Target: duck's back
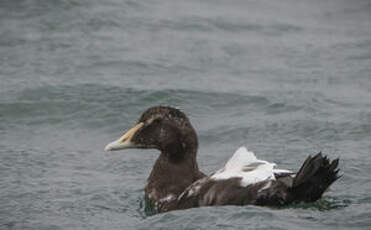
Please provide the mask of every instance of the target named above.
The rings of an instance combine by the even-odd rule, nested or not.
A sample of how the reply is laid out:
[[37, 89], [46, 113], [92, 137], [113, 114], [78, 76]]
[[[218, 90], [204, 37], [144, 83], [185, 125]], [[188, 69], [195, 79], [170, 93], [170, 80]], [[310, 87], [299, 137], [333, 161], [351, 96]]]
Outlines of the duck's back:
[[184, 191], [174, 202], [171, 207], [173, 209], [183, 209], [202, 206], [239, 205], [249, 205], [278, 206], [302, 201], [307, 202], [311, 202], [320, 198], [323, 193], [338, 177], [336, 168], [339, 160], [335, 160], [330, 163], [328, 159], [320, 154], [310, 158], [309, 156], [297, 174], [291, 172], [287, 170], [278, 169], [274, 169], [275, 164], [264, 161], [258, 160], [253, 153], [249, 152], [244, 148], [240, 148], [228, 162], [224, 168], [209, 176], [201, 179], [195, 182]]

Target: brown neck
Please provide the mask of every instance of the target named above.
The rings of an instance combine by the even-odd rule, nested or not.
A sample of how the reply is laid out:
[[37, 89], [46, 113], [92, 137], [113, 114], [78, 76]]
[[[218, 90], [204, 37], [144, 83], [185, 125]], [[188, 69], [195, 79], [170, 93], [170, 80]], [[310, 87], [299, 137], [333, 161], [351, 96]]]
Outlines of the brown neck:
[[186, 187], [187, 187], [204, 175], [199, 171], [198, 166], [196, 160], [196, 152], [195, 150], [192, 152], [182, 152], [183, 156], [179, 156], [175, 157], [167, 153], [163, 152], [161, 154], [158, 158], [147, 181], [146, 192], [152, 200], [156, 200], [160, 199], [170, 194], [177, 196], [184, 191]]

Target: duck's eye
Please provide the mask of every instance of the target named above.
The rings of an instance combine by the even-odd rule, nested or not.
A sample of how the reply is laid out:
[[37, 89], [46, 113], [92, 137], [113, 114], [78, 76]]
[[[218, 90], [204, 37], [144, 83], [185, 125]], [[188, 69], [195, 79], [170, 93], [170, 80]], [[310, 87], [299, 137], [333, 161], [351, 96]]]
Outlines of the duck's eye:
[[156, 119], [151, 123], [156, 124], [162, 123], [160, 122], [162, 121], [161, 118], [158, 118]]

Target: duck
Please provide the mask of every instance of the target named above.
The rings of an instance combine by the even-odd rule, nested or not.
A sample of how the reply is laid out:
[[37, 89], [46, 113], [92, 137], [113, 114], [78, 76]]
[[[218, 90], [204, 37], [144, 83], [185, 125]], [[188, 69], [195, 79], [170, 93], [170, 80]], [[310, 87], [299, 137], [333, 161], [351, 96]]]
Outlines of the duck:
[[155, 106], [146, 110], [140, 117], [136, 124], [118, 139], [104, 146], [105, 151], [114, 151], [132, 149], [157, 149], [160, 153], [147, 180], [145, 188], [145, 197], [157, 213], [207, 206], [235, 205], [239, 206], [250, 205], [278, 207], [303, 202], [313, 202], [321, 198], [322, 194], [328, 189], [330, 185], [338, 179], [338, 168], [339, 158], [331, 160], [320, 152], [313, 156], [308, 156], [297, 172], [276, 168], [276, 164], [258, 159], [255, 154], [243, 146], [238, 149], [222, 168], [213, 173], [207, 175], [200, 171], [197, 162], [198, 139], [196, 132], [187, 116], [179, 109], [169, 106]]

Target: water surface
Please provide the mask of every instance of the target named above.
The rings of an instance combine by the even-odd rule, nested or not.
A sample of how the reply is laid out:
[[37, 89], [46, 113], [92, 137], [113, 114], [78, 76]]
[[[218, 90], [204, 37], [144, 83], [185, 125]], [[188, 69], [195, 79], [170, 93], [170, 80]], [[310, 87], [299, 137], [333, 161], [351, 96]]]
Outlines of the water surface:
[[[368, 0], [347, 1], [343, 0], [217, 1], [173, 1], [167, 0], [143, 1], [111, 0], [107, 1], [67, 0], [52, 1], [34, 0], [0, 1], [0, 229], [250, 229], [367, 229], [371, 224], [371, 165], [371, 4]], [[309, 205], [296, 205], [279, 209], [250, 206], [207, 207], [147, 216], [143, 207], [144, 185], [159, 152], [152, 150], [132, 150], [124, 152], [104, 153], [103, 147], [133, 125], [144, 110], [158, 104], [180, 107], [187, 114], [198, 133], [200, 145], [198, 159], [201, 170], [210, 173], [220, 168], [239, 146], [246, 145], [261, 158], [275, 162], [282, 168], [297, 169], [308, 155], [322, 151], [332, 158], [341, 157], [340, 166], [343, 176], [320, 201]]]

